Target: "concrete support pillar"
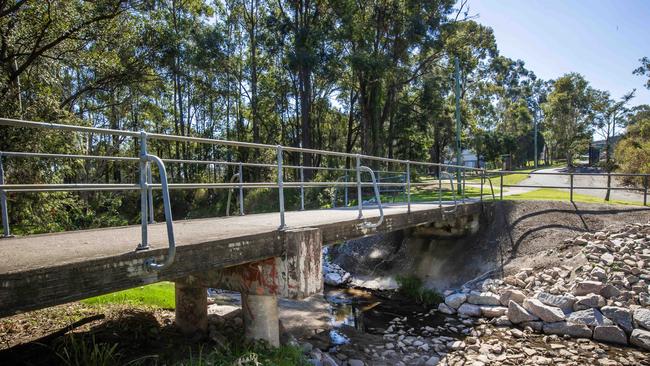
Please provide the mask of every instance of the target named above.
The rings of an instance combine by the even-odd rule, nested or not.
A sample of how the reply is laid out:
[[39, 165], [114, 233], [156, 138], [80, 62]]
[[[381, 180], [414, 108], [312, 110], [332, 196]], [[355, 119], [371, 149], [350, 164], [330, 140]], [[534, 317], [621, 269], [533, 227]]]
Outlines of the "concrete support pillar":
[[[279, 332], [278, 297], [301, 299], [322, 291], [323, 284], [322, 275], [322, 238], [320, 230], [311, 227], [281, 231], [285, 245], [285, 252], [279, 256], [242, 264], [222, 269], [192, 274], [191, 282], [195, 287], [201, 285], [201, 300], [206, 301], [205, 288], [210, 287], [239, 291], [242, 295], [242, 305], [245, 334], [248, 339], [263, 339], [273, 346], [279, 346]], [[179, 307], [183, 305], [179, 298], [179, 294], [187, 289], [178, 290], [181, 286], [177, 285], [177, 323], [190, 327], [200, 323], [195, 317], [204, 316], [206, 307], [205, 303], [198, 303], [198, 292], [188, 296], [191, 300], [186, 304], [189, 308], [182, 311], [187, 320], [181, 318]]]
[[208, 326], [207, 307], [207, 288], [196, 284], [192, 284], [184, 282], [175, 282], [176, 318], [176, 324], [183, 334], [191, 336], [198, 335], [206, 335]]
[[253, 340], [266, 340], [271, 346], [280, 347], [279, 332], [279, 321], [278, 298], [276, 295], [255, 295], [242, 292], [242, 309], [245, 334], [245, 338]]

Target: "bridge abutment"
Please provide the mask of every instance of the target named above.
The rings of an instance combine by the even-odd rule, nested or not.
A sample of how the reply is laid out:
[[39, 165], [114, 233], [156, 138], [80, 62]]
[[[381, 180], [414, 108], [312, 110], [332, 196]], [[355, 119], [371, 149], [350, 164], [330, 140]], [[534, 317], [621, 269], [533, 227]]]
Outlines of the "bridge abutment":
[[323, 286], [322, 275], [322, 236], [320, 230], [312, 228], [283, 230], [284, 255], [222, 269], [194, 274], [176, 283], [176, 310], [177, 324], [185, 334], [205, 332], [207, 328], [207, 304], [206, 289], [210, 287], [237, 291], [242, 294], [242, 305], [245, 334], [248, 339], [263, 340], [274, 346], [280, 346], [278, 298], [302, 299], [322, 291]]

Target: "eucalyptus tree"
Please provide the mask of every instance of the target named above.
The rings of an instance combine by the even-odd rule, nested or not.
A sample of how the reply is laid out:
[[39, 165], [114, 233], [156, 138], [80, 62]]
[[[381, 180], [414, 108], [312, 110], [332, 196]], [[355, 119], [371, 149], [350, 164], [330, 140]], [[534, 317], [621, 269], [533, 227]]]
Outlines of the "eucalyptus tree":
[[554, 151], [555, 155], [564, 154], [569, 166], [573, 166], [573, 158], [579, 153], [586, 150], [591, 137], [589, 127], [595, 112], [594, 108], [595, 92], [589, 85], [588, 81], [581, 75], [576, 73], [569, 73], [559, 78], [553, 82], [552, 90], [549, 94], [547, 101], [542, 105], [545, 115], [545, 123], [550, 138], [556, 142], [558, 151]]

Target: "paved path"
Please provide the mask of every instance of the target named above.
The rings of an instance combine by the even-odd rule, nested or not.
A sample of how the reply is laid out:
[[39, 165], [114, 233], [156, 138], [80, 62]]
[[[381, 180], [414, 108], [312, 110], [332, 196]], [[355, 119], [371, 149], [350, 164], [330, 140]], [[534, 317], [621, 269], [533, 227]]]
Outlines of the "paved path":
[[[524, 185], [544, 185], [570, 188], [570, 180], [569, 176], [552, 175], [533, 174], [519, 184]], [[607, 185], [607, 176], [584, 176], [576, 175], [574, 178], [574, 186], [583, 187], [602, 187]], [[610, 197], [611, 200], [622, 200], [636, 202], [643, 202], [643, 194], [639, 192], [624, 190], [611, 190]], [[604, 199], [607, 191], [606, 189], [575, 189], [574, 193], [592, 196]], [[552, 168], [538, 170], [539, 173], [569, 173], [566, 167]], [[535, 189], [527, 188], [513, 188], [508, 188], [509, 194], [514, 194], [509, 190], [525, 190], [530, 191]], [[612, 187], [624, 187], [614, 178], [612, 178]], [[593, 172], [591, 171], [583, 171], [586, 172]]]

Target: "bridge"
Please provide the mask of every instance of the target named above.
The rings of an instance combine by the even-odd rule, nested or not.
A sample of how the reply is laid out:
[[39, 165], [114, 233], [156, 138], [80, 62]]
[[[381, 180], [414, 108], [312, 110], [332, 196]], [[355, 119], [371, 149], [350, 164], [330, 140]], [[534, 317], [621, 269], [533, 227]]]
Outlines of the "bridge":
[[[322, 291], [322, 246], [370, 235], [445, 222], [449, 225], [466, 225], [479, 215], [485, 198], [495, 199], [495, 191], [487, 171], [479, 168], [394, 159], [356, 154], [243, 142], [7, 119], [0, 118], [1, 128], [46, 129], [63, 134], [100, 134], [134, 139], [139, 145], [139, 156], [99, 156], [17, 151], [0, 152], [0, 207], [2, 211], [3, 238], [0, 242], [0, 316], [6, 316], [161, 281], [173, 281], [176, 285], [176, 323], [186, 333], [205, 332], [207, 327], [207, 287], [241, 291], [246, 336], [264, 339], [275, 345], [279, 344], [277, 298], [282, 297], [300, 299]], [[140, 225], [15, 237], [11, 233], [7, 194], [18, 196], [26, 192], [50, 192], [55, 191], [140, 191]], [[5, 182], [3, 160], [24, 158], [123, 161], [139, 165], [139, 182], [130, 183], [50, 183], [26, 184]], [[170, 191], [179, 189], [224, 189], [236, 193], [239, 215], [195, 220], [173, 220]], [[152, 140], [172, 142], [176, 141], [232, 148], [270, 151], [275, 158], [273, 162], [235, 162], [231, 161], [163, 159], [148, 152], [148, 142]], [[230, 167], [236, 173], [229, 177], [220, 169], [221, 183], [174, 183], [168, 181], [166, 169], [167, 164], [206, 164], [216, 167]], [[278, 213], [244, 214], [244, 189], [270, 188], [278, 191]], [[344, 189], [345, 201], [342, 207], [305, 211], [305, 188]], [[353, 161], [355, 166], [302, 166], [302, 154], [322, 155]], [[244, 182], [243, 168], [275, 169], [275, 180], [263, 182]], [[327, 181], [305, 180], [304, 170], [336, 171], [343, 174], [342, 179]], [[412, 202], [412, 191], [419, 187], [437, 190], [438, 199], [430, 202]], [[299, 211], [285, 211], [285, 190], [298, 189], [300, 198]], [[154, 190], [162, 196], [164, 223], [154, 223]], [[404, 202], [382, 203], [386, 192], [402, 191]], [[403, 177], [397, 181], [381, 180], [381, 163], [393, 170], [382, 172]], [[472, 199], [466, 198], [465, 189], [468, 184], [480, 186], [480, 193]], [[293, 154], [299, 154], [300, 165], [283, 164]], [[432, 174], [437, 178], [424, 182], [412, 178]], [[356, 199], [352, 206], [347, 198], [349, 190]], [[297, 179], [284, 172], [297, 169]], [[474, 183], [466, 181], [470, 176], [475, 178]]]

